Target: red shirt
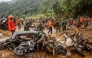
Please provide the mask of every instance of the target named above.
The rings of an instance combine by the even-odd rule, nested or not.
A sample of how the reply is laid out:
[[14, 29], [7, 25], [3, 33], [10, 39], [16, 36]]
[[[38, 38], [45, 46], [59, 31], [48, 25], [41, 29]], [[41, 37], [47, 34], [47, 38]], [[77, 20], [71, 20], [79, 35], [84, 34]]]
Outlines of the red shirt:
[[84, 21], [84, 19], [82, 18], [80, 18], [80, 22], [83, 23]]
[[50, 22], [49, 26], [51, 27], [55, 24], [53, 22]]
[[10, 31], [15, 30], [15, 28], [14, 21], [9, 19], [8, 22], [8, 28]]
[[88, 21], [91, 22], [91, 18], [88, 18]]

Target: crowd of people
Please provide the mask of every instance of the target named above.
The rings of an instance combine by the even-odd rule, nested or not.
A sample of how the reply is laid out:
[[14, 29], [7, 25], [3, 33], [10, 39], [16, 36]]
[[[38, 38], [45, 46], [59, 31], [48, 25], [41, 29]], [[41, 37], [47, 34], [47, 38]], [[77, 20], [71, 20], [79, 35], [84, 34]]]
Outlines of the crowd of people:
[[74, 29], [75, 31], [75, 33], [80, 33], [84, 27], [85, 30], [86, 29], [87, 29], [88, 26], [92, 25], [91, 21], [92, 21], [90, 17], [81, 17], [76, 20], [72, 19], [73, 18], [67, 19], [65, 18], [61, 20], [57, 18], [55, 19], [56, 18], [51, 18], [45, 19], [47, 18], [41, 18], [37, 20], [34, 21], [33, 19], [26, 20], [24, 21], [26, 23], [22, 23], [24, 22], [20, 20], [20, 18], [17, 18], [15, 21], [14, 18], [12, 15], [9, 15], [8, 18], [8, 31], [9, 29], [12, 33], [13, 35], [14, 31], [15, 33], [16, 27], [19, 32], [20, 30], [22, 25], [24, 25], [24, 31], [30, 31], [30, 29], [32, 26], [36, 29], [34, 30], [40, 31], [44, 31], [42, 30], [47, 29], [48, 30], [48, 34], [53, 34], [53, 29], [56, 30], [56, 33], [60, 32], [64, 32], [68, 29]]

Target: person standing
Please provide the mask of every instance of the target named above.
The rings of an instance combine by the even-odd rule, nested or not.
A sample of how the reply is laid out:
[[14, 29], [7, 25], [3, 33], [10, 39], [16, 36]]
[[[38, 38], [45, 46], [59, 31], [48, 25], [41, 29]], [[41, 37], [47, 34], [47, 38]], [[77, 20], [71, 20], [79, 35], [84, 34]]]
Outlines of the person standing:
[[14, 16], [10, 15], [8, 17], [8, 28], [12, 33], [13, 36], [13, 32], [14, 34], [16, 27], [15, 29], [14, 19], [13, 21], [13, 17]]
[[62, 22], [62, 31], [65, 32], [66, 32], [66, 28], [67, 22], [66, 20]]
[[75, 29], [75, 33], [78, 34], [82, 32], [81, 23], [80, 22], [76, 22]]
[[50, 31], [52, 35], [52, 28], [54, 24], [53, 20], [51, 20], [49, 24], [49, 28], [48, 35]]
[[88, 25], [92, 24], [91, 23], [91, 18], [89, 16], [87, 20], [88, 20]]
[[30, 24], [29, 21], [26, 21], [24, 27], [24, 31], [30, 31], [29, 26], [30, 28]]
[[88, 26], [88, 21], [86, 17], [85, 19], [84, 26], [85, 30]]
[[56, 21], [55, 19], [55, 23], [54, 26], [56, 30], [56, 33], [61, 32], [60, 27], [61, 26], [60, 23], [61, 22], [58, 18]]
[[20, 19], [18, 17], [16, 20], [16, 26], [17, 24], [18, 31], [20, 31], [21, 25]]

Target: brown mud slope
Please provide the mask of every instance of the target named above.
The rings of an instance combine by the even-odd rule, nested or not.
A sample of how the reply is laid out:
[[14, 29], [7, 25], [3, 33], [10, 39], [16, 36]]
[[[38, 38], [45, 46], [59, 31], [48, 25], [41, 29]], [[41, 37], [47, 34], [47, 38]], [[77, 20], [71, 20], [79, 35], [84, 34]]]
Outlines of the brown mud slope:
[[[72, 56], [70, 57], [63, 57], [63, 55], [61, 54], [57, 54], [59, 55], [52, 56], [52, 54], [41, 51], [39, 52], [35, 52], [31, 53], [36, 57], [34, 58], [92, 58], [92, 53], [89, 53], [84, 51], [85, 57], [82, 57], [76, 53], [77, 52], [72, 51]], [[16, 56], [13, 51], [11, 51], [4, 49], [6, 50], [0, 50], [0, 58], [28, 58], [25, 56]], [[87, 36], [90, 37], [89, 40], [90, 41], [92, 42], [92, 30], [83, 30], [82, 33]], [[68, 29], [68, 34], [70, 34], [75, 31], [69, 30]]]

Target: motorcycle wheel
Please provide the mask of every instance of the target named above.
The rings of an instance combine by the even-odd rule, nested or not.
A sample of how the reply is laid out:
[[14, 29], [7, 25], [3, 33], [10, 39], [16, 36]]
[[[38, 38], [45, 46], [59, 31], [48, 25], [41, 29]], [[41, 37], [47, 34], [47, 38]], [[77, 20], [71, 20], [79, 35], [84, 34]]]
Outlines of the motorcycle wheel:
[[4, 46], [0, 44], [0, 50], [4, 49]]
[[85, 56], [82, 51], [81, 48], [80, 48], [76, 46], [74, 46], [75, 50], [82, 56], [85, 57]]
[[22, 50], [20, 49], [18, 48], [20, 47], [16, 47], [14, 50], [14, 54], [18, 55], [19, 56], [23, 56], [24, 54]]

